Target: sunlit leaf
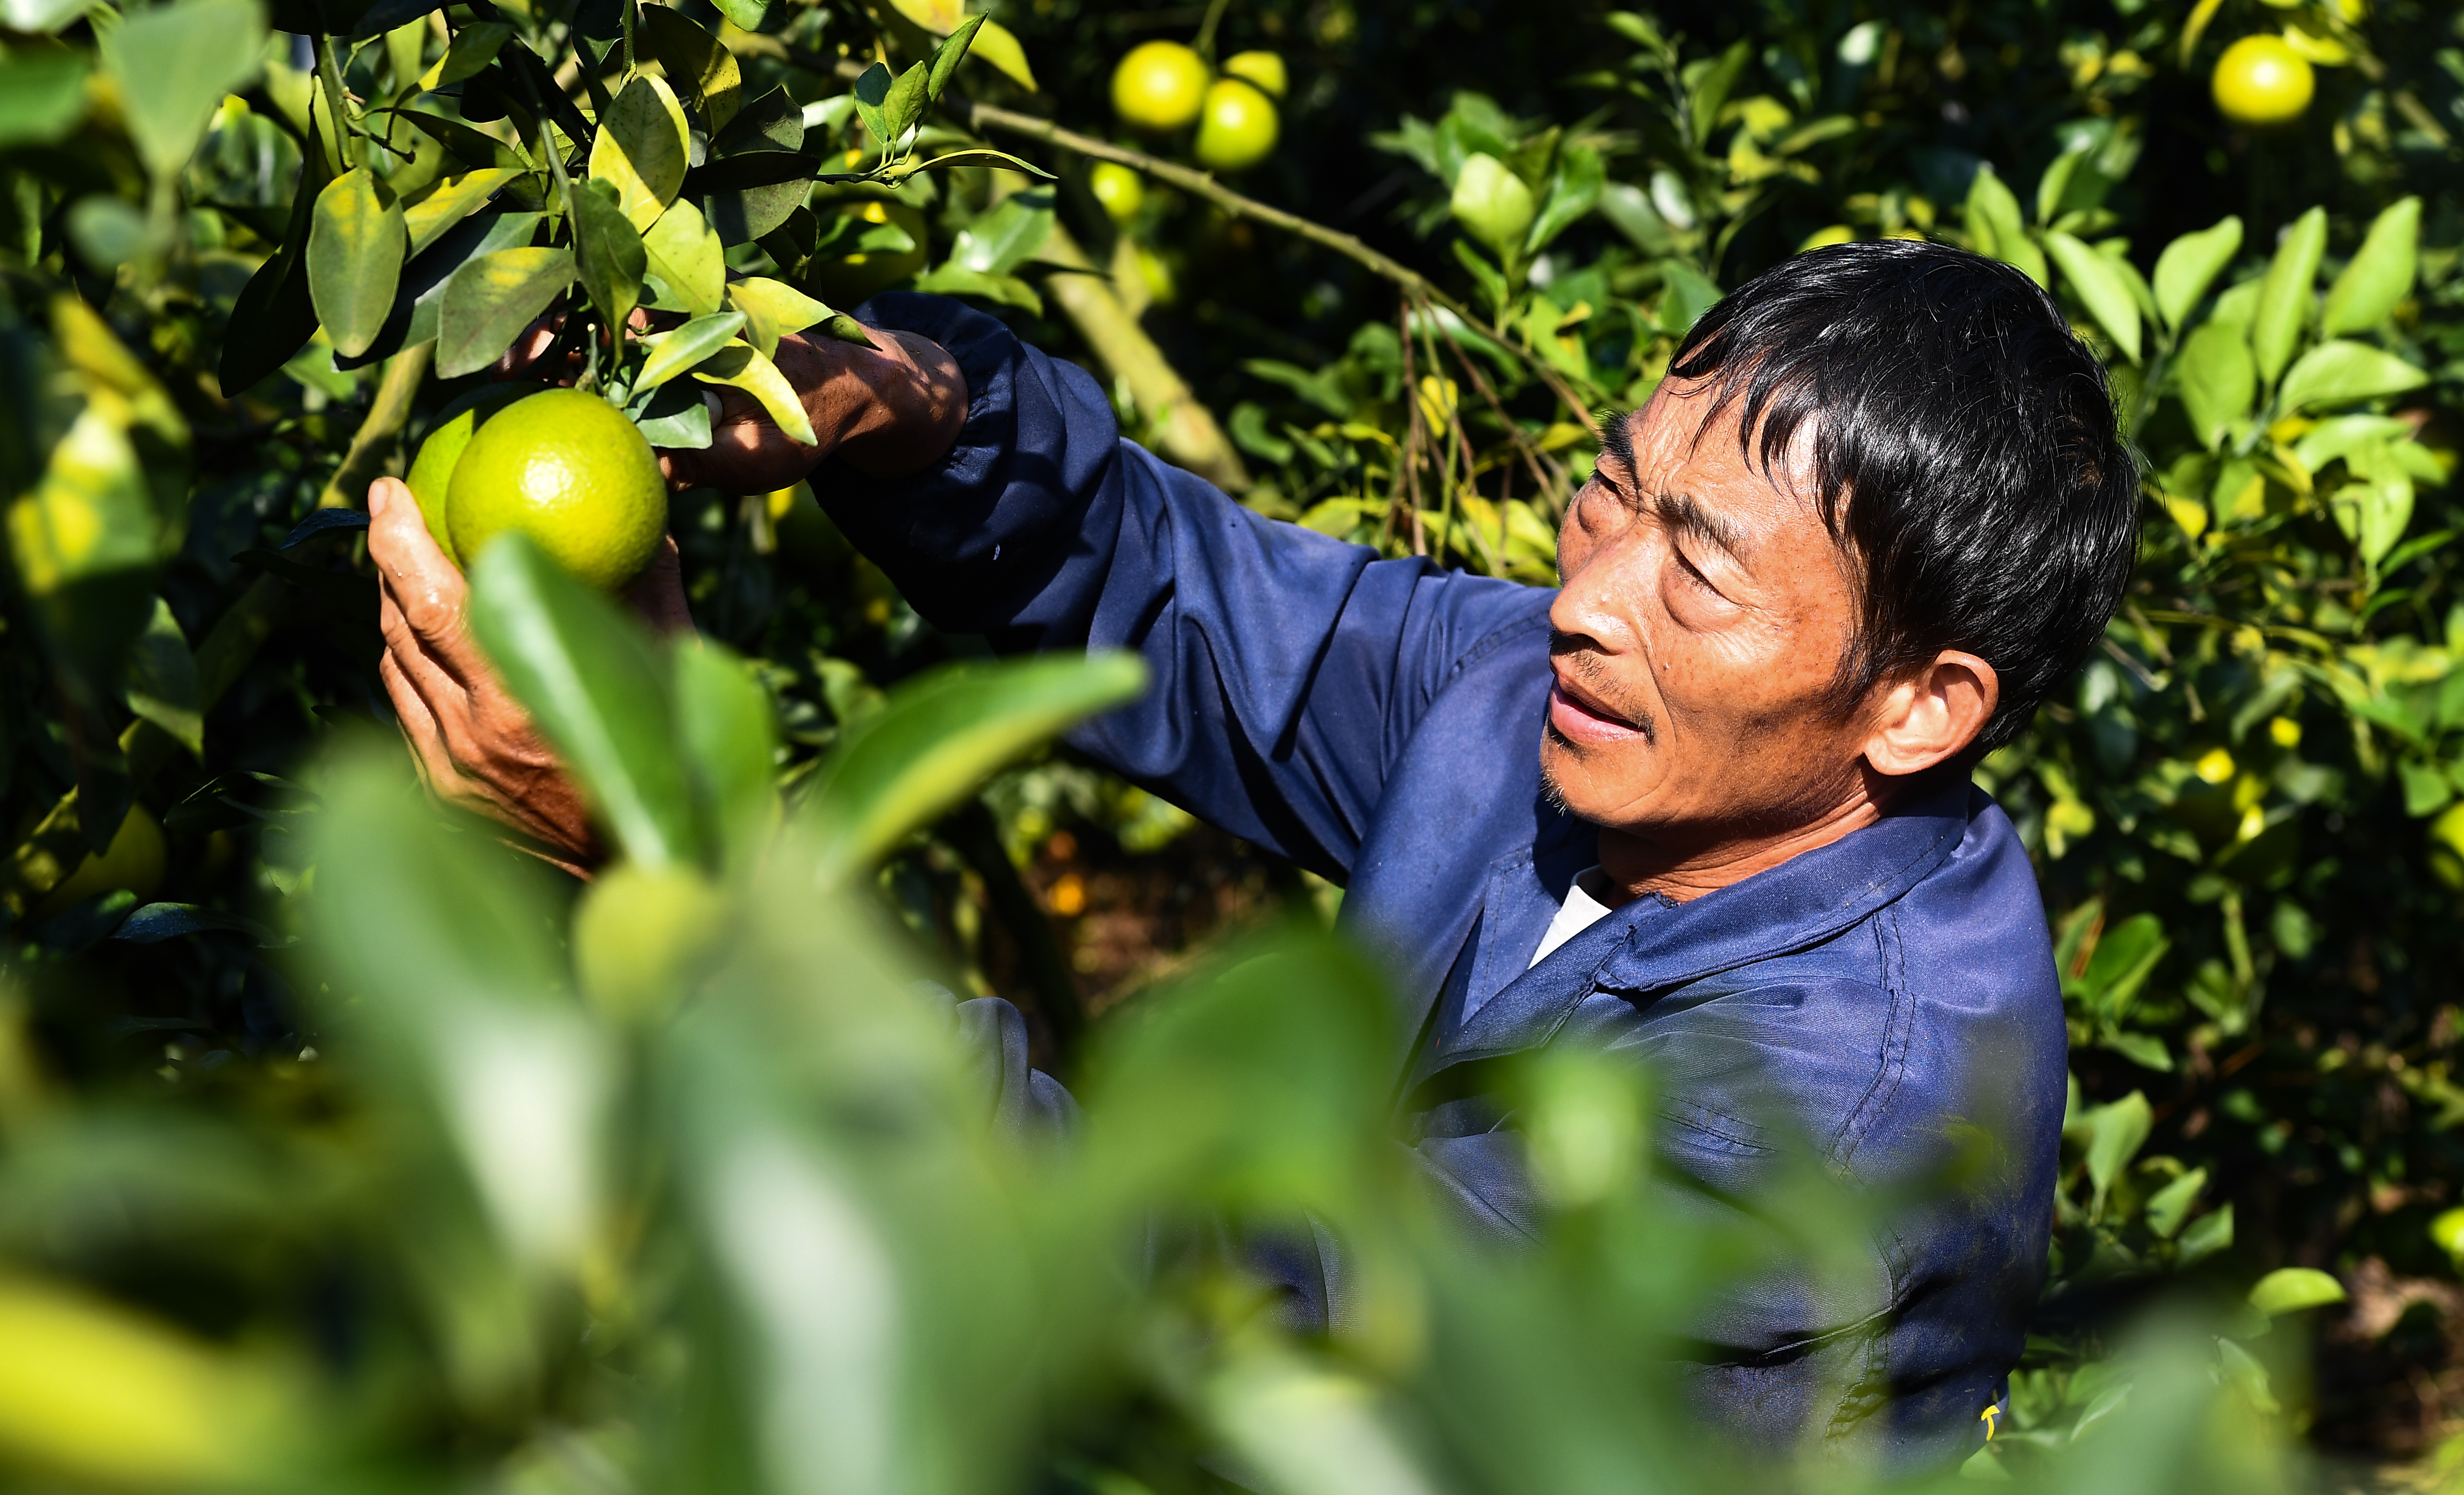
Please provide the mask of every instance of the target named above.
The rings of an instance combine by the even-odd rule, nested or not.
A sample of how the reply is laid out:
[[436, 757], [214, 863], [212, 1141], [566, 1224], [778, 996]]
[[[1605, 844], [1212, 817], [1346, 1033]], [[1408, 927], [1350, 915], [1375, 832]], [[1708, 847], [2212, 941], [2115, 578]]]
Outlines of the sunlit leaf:
[[704, 382], [737, 387], [753, 396], [790, 440], [807, 446], [815, 445], [817, 439], [798, 390], [763, 353], [741, 341], [730, 343], [692, 369], [693, 377]]
[[2281, 239], [2261, 285], [2251, 326], [2251, 342], [2261, 380], [2272, 385], [2286, 367], [2314, 306], [2314, 284], [2325, 244], [2326, 220], [2323, 209], [2313, 208], [2293, 224]]
[[2382, 211], [2374, 220], [2361, 247], [2330, 287], [2321, 312], [2321, 334], [2329, 338], [2376, 327], [2391, 316], [2399, 302], [2411, 293], [2415, 279], [2422, 203], [2418, 197], [2405, 197]]
[[721, 311], [726, 271], [724, 247], [692, 202], [678, 199], [643, 236], [649, 273], [655, 275], [696, 316], [707, 316]]
[[775, 357], [779, 340], [818, 324], [834, 315], [833, 309], [779, 280], [748, 275], [728, 285], [730, 305], [748, 319], [746, 339], [766, 357]]
[[2288, 411], [2319, 407], [2329, 407], [2403, 392], [2429, 383], [2427, 373], [2392, 353], [2356, 341], [2339, 340], [2323, 342], [2305, 353], [2285, 374], [2278, 395], [2278, 405]]
[[848, 732], [813, 777], [806, 811], [830, 848], [826, 881], [848, 875], [957, 802], [993, 771], [1085, 716], [1133, 698], [1144, 689], [1147, 673], [1142, 661], [1130, 653], [1030, 658], [993, 666], [953, 665], [911, 681], [892, 693], [887, 708]]
[[485, 207], [494, 195], [524, 173], [513, 167], [491, 167], [468, 171], [443, 180], [428, 196], [403, 209], [409, 241], [409, 253], [415, 257], [450, 229]]
[[422, 89], [434, 90], [472, 78], [489, 65], [516, 32], [515, 26], [503, 22], [482, 21], [464, 24], [453, 32], [449, 48], [419, 80]]
[[742, 313], [730, 312], [699, 317], [672, 330], [643, 340], [649, 352], [632, 387], [638, 392], [653, 389], [727, 345], [745, 328], [746, 319]]
[[2176, 386], [2195, 434], [2211, 451], [2219, 447], [2232, 424], [2248, 416], [2256, 393], [2256, 369], [2240, 327], [2211, 322], [2200, 326], [2184, 343], [2175, 366]]
[[602, 179], [574, 184], [572, 202], [574, 251], [580, 279], [609, 327], [624, 328], [639, 299], [648, 257], [641, 238], [620, 206], [617, 189]]
[[2051, 230], [2045, 236], [2044, 249], [2099, 324], [2130, 362], [2139, 362], [2141, 346], [2140, 310], [2129, 285], [2113, 262], [2086, 244], [2065, 232]]
[[2178, 329], [2239, 249], [2244, 230], [2238, 217], [2229, 216], [2209, 229], [2176, 237], [2159, 255], [2153, 275], [2153, 290], [2158, 306], [2167, 325]]
[[309, 287], [319, 319], [339, 354], [355, 357], [373, 344], [391, 311], [408, 241], [405, 214], [387, 187], [363, 166], [345, 173], [322, 189], [317, 200], [307, 253]]
[[511, 690], [573, 771], [598, 818], [630, 860], [650, 869], [696, 861], [692, 791], [678, 756], [662, 666], [639, 624], [624, 616], [614, 604], [561, 570], [528, 537], [510, 531], [487, 546], [471, 567], [470, 625]]
[[0, 146], [51, 143], [65, 135], [85, 113], [87, 77], [92, 68], [86, 58], [77, 52], [26, 50], [0, 60]]
[[604, 115], [590, 155], [590, 176], [614, 186], [624, 213], [636, 231], [648, 231], [683, 187], [689, 162], [689, 128], [681, 106], [663, 79], [639, 75], [626, 84]]
[[2271, 1317], [2346, 1301], [2348, 1296], [2343, 1285], [2331, 1275], [2316, 1269], [2294, 1266], [2274, 1269], [2254, 1286], [2247, 1296], [2251, 1305]]
[[440, 377], [451, 378], [482, 369], [502, 356], [519, 334], [571, 284], [575, 271], [569, 250], [528, 248], [500, 251], [476, 257], [456, 270], [446, 285], [440, 309], [436, 368]]
[[124, 696], [131, 713], [162, 728], [202, 761], [204, 755], [203, 704], [194, 657], [167, 604], [157, 598], [152, 617], [131, 649]]
[[679, 11], [664, 5], [640, 8], [637, 35], [666, 69], [666, 80], [679, 96], [696, 107], [712, 130], [723, 129], [733, 119], [740, 103], [741, 73], [736, 58], [714, 35]]
[[263, 8], [254, 0], [180, 0], [135, 11], [100, 35], [104, 65], [118, 82], [120, 105], [142, 161], [156, 177], [168, 177], [187, 164], [224, 96], [258, 75], [267, 33]]

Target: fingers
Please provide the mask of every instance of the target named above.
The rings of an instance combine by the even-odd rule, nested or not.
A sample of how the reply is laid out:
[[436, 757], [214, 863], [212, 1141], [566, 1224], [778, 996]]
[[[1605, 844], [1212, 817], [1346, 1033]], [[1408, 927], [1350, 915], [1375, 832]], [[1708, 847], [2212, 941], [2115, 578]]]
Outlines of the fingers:
[[479, 797], [475, 786], [461, 773], [447, 748], [432, 708], [407, 674], [390, 650], [379, 658], [380, 677], [396, 711], [398, 722], [413, 752], [413, 758], [425, 787], [440, 798], [465, 804]]
[[463, 617], [468, 594], [467, 580], [436, 544], [409, 489], [397, 479], [380, 478], [370, 489], [369, 550], [387, 606], [397, 611], [412, 651], [431, 655], [466, 686], [487, 668], [467, 634]]

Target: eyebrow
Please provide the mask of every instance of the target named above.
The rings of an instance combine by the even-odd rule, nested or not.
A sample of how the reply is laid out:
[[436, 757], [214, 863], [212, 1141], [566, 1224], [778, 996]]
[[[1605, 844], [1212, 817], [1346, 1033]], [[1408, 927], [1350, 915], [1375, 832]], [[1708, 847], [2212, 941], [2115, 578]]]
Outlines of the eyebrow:
[[1601, 424], [1601, 441], [1602, 454], [1616, 459], [1622, 464], [1628, 474], [1639, 474], [1631, 429], [1632, 412], [1617, 415]]
[[1663, 525], [1717, 547], [1741, 563], [1748, 561], [1749, 549], [1743, 532], [1733, 522], [1705, 507], [1691, 495], [1662, 491], [1652, 499], [1655, 512]]

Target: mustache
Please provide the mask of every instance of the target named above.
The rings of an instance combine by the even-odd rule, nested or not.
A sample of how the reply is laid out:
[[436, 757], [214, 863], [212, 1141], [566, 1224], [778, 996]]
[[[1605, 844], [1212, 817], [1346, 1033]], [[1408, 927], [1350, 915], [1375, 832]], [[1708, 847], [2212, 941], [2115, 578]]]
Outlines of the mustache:
[[1634, 698], [1616, 676], [1604, 654], [1582, 637], [1551, 629], [1550, 641], [1551, 658], [1574, 677], [1589, 704], [1639, 733], [1650, 746], [1657, 744], [1657, 722], [1652, 711]]

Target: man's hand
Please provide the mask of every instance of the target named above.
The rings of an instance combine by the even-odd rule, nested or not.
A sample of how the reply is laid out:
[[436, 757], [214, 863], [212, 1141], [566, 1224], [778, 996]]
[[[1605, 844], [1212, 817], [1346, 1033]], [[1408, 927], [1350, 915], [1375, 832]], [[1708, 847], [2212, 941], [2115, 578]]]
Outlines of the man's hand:
[[[506, 692], [466, 629], [466, 580], [436, 545], [407, 487], [395, 478], [381, 478], [369, 489], [369, 549], [381, 582], [381, 627], [386, 647], [379, 669], [427, 783], [438, 797], [498, 820], [538, 843], [561, 865], [579, 872], [603, 855], [581, 793], [520, 707]], [[628, 593], [627, 601], [661, 632], [689, 631], [693, 625], [680, 585], [677, 550], [671, 539]]]
[[[947, 350], [916, 334], [874, 330], [869, 347], [819, 334], [781, 337], [773, 361], [799, 393], [818, 442], [809, 447], [791, 440], [753, 397], [731, 386], [704, 386], [719, 400], [709, 449], [662, 451], [659, 457], [673, 489], [709, 486], [732, 494], [769, 493], [800, 481], [833, 452], [857, 471], [877, 477], [903, 477], [931, 466], [950, 451], [964, 422], [970, 395], [961, 370]], [[571, 370], [543, 370], [538, 363], [555, 341], [555, 327], [544, 321], [532, 329], [502, 361], [499, 372], [568, 378]]]

